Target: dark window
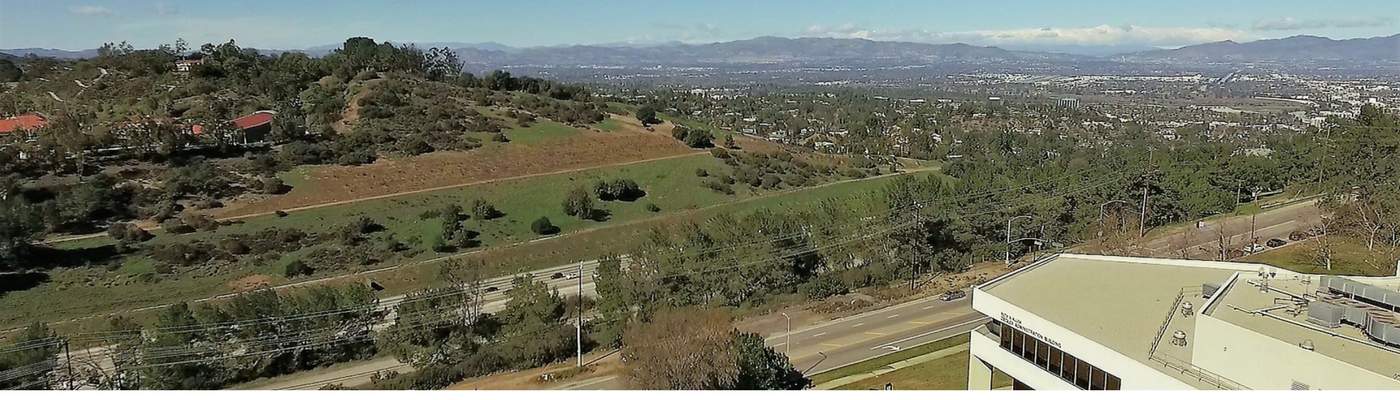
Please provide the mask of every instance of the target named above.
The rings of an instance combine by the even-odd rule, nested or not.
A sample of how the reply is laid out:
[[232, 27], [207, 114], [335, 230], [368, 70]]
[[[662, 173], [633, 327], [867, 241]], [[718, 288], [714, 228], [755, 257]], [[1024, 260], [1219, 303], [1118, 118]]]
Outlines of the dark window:
[[1001, 347], [1048, 372], [1059, 377], [1065, 381], [1085, 390], [1121, 390], [1121, 380], [1116, 377], [1032, 336], [1006, 325], [1001, 326]]
[[1059, 349], [1054, 347], [1050, 347], [1049, 352], [1049, 358], [1047, 371], [1054, 375], [1060, 375], [1062, 363], [1062, 351]]
[[1079, 362], [1076, 368], [1074, 385], [1082, 389], [1089, 389], [1089, 378], [1092, 367], [1087, 363], [1083, 362]]

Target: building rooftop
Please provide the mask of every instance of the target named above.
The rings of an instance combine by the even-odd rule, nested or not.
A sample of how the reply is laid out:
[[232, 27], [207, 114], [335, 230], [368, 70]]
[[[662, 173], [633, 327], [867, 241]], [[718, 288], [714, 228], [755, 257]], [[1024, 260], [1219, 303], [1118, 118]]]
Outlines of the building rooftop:
[[[1171, 323], [1166, 336], [1179, 329], [1189, 333], [1191, 327], [1185, 325], [1195, 319], [1178, 318], [1168, 321], [1166, 316], [1176, 309], [1179, 296], [1188, 297], [1191, 302], [1200, 296], [1202, 284], [1221, 284], [1237, 272], [1256, 269], [1257, 265], [1230, 263], [1063, 254], [1045, 262], [1025, 268], [980, 288], [991, 294], [1142, 363], [1161, 367], [1165, 371], [1178, 371], [1151, 359], [1151, 352], [1166, 324]], [[1166, 356], [1176, 358], [1180, 362], [1189, 362], [1190, 350], [1161, 345]], [[1203, 383], [1202, 388], [1213, 387]]]
[[[1400, 348], [1387, 346], [1369, 337], [1359, 328], [1347, 324], [1331, 327], [1308, 321], [1308, 309], [1302, 299], [1309, 301], [1321, 301], [1317, 295], [1320, 285], [1318, 275], [1291, 275], [1268, 280], [1268, 290], [1259, 289], [1263, 281], [1256, 273], [1241, 273], [1237, 283], [1222, 291], [1220, 298], [1210, 309], [1205, 310], [1206, 314], [1248, 330], [1260, 333], [1284, 342], [1302, 346], [1305, 342], [1313, 347], [1314, 352], [1388, 377], [1400, 377]], [[1395, 314], [1388, 311], [1376, 310], [1380, 313]]]
[[[1257, 332], [1287, 343], [1311, 343], [1317, 353], [1382, 375], [1400, 377], [1400, 348], [1388, 347], [1373, 340], [1354, 325], [1327, 327], [1308, 322], [1306, 302], [1293, 300], [1306, 298], [1316, 302], [1321, 276], [1300, 274], [1260, 264], [1063, 254], [1033, 264], [980, 287], [979, 289], [1143, 364], [1179, 377], [1182, 382], [1201, 388], [1245, 388], [1237, 383], [1195, 366], [1192, 362], [1196, 315], [1206, 315], [1247, 330]], [[1353, 278], [1390, 290], [1400, 286], [1398, 278]], [[1261, 271], [1272, 272], [1268, 291], [1259, 290]], [[1179, 332], [1188, 340], [1173, 341], [1173, 334]], [[1193, 309], [1191, 316], [1183, 312], [1183, 308]]]

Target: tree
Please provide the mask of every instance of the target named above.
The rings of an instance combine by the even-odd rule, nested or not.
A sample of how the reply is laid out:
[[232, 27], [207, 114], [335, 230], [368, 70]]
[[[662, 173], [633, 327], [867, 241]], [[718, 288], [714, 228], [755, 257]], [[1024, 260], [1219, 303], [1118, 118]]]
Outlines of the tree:
[[580, 185], [569, 192], [562, 204], [565, 214], [583, 219], [588, 219], [593, 218], [595, 213], [593, 199], [592, 195]]
[[692, 148], [707, 148], [714, 147], [713, 142], [713, 136], [709, 131], [695, 129], [697, 130], [689, 130], [684, 137], [684, 141], [686, 145]]
[[0, 59], [0, 82], [16, 82], [22, 77], [23, 73], [21, 69], [12, 61], [7, 59]]
[[493, 205], [486, 201], [481, 199], [473, 199], [469, 204], [468, 208], [471, 215], [471, 218], [482, 221], [496, 218], [500, 216], [501, 214]]
[[19, 335], [14, 338], [13, 343], [7, 346], [0, 346], [0, 375], [9, 375], [5, 373], [17, 373], [18, 376], [0, 381], [0, 389], [48, 389], [50, 377], [58, 361], [57, 356], [62, 344], [59, 338], [43, 322], [33, 322]]
[[635, 114], [636, 118], [645, 126], [662, 122], [657, 117], [657, 112], [655, 108], [649, 105], [645, 105], [640, 107], [639, 107]]
[[735, 343], [738, 362], [739, 374], [735, 389], [746, 390], [800, 390], [808, 387], [811, 381], [793, 367], [787, 356], [764, 344], [763, 336], [753, 333], [740, 333], [735, 331], [736, 338]]
[[551, 235], [559, 232], [559, 228], [553, 225], [551, 221], [546, 217], [542, 216], [531, 223], [531, 230], [535, 233], [541, 235]]
[[647, 323], [630, 326], [624, 334], [623, 344], [624, 373], [630, 388], [649, 390], [710, 390], [734, 388], [739, 378], [739, 368], [732, 323], [724, 311], [713, 309], [683, 308], [660, 311]]
[[15, 269], [24, 265], [22, 261], [28, 255], [31, 248], [31, 243], [42, 235], [43, 231], [41, 220], [36, 210], [18, 198], [12, 198], [8, 200], [0, 200], [0, 270]]

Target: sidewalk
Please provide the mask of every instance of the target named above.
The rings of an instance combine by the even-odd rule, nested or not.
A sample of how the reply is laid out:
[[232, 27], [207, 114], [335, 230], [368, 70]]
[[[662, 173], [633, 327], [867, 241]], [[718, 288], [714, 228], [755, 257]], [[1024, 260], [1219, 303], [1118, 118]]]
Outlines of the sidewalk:
[[959, 345], [943, 349], [930, 353], [893, 363], [870, 372], [843, 377], [817, 385], [813, 388], [819, 390], [829, 390], [838, 388], [845, 385], [889, 373], [900, 369], [917, 365], [970, 349], [970, 344], [964, 343]]

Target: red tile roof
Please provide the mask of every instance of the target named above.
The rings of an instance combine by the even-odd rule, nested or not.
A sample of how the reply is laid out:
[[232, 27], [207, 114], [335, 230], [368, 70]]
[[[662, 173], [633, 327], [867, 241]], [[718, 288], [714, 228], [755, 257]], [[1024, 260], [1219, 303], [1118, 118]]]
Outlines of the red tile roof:
[[18, 131], [29, 131], [38, 129], [47, 125], [47, 121], [44, 117], [37, 114], [29, 113], [6, 119], [0, 120], [0, 133], [10, 133]]
[[259, 111], [235, 119], [231, 122], [239, 129], [248, 129], [271, 123], [276, 112], [269, 111]]

